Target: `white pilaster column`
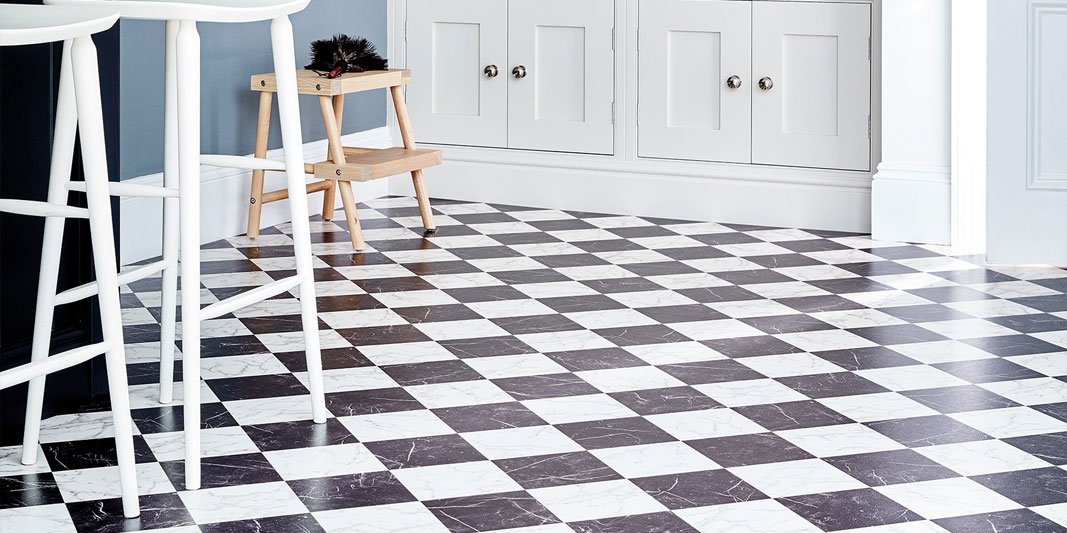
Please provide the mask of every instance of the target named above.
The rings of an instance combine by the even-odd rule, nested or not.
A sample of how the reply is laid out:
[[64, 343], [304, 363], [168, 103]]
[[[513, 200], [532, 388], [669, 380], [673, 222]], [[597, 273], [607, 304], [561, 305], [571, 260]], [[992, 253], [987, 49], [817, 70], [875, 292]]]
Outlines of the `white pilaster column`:
[[883, 0], [882, 5], [882, 157], [872, 184], [872, 235], [876, 239], [935, 244], [950, 244], [952, 235], [952, 202], [951, 25], [951, 0]]

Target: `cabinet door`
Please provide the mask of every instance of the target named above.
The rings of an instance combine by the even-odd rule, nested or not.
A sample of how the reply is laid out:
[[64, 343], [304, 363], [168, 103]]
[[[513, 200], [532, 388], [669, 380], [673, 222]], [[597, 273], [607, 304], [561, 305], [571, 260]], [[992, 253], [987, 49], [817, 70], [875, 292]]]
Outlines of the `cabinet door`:
[[[654, 157], [746, 163], [750, 162], [751, 94], [751, 6], [750, 2], [691, 0], [641, 0], [639, 10], [639, 99], [638, 154], [643, 157]], [[728, 80], [735, 75], [741, 86], [735, 88], [728, 87]]]
[[[509, 0], [508, 44], [509, 64], [506, 74], [508, 78], [508, 146], [515, 148], [603, 154], [613, 154], [613, 130], [614, 60], [612, 32], [614, 20], [614, 0]], [[520, 66], [525, 69], [525, 77], [517, 78], [512, 75], [512, 69]]]
[[871, 17], [869, 4], [826, 3], [755, 2], [753, 8], [752, 66], [754, 82], [766, 77], [774, 83], [768, 90], [754, 88], [752, 92], [752, 119], [753, 125], [752, 158], [754, 163], [859, 170], [870, 170], [870, 148], [869, 125], [871, 98], [870, 30]]
[[[507, 146], [507, 3], [496, 0], [408, 0], [407, 5], [407, 65], [413, 72], [413, 79], [407, 90], [407, 101], [414, 123], [416, 140], [422, 142], [498, 147]], [[490, 79], [484, 72], [488, 65], [497, 65], [499, 76]]]

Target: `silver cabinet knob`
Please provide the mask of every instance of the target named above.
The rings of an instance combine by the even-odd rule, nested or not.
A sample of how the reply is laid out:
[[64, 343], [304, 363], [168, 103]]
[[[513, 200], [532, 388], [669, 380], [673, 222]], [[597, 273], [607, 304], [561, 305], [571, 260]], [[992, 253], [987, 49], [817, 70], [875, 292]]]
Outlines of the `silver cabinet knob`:
[[484, 73], [487, 78], [495, 78], [499, 73], [499, 68], [495, 65], [489, 65], [484, 68]]
[[515, 79], [520, 79], [525, 77], [527, 73], [526, 70], [526, 66], [520, 65], [513, 68], [512, 74]]
[[758, 84], [759, 88], [765, 91], [769, 91], [773, 88], [774, 84], [773, 80], [769, 77], [764, 77], [759, 80]]
[[739, 89], [742, 85], [742, 81], [740, 77], [736, 75], [732, 75], [727, 79], [726, 83], [729, 88], [734, 89]]

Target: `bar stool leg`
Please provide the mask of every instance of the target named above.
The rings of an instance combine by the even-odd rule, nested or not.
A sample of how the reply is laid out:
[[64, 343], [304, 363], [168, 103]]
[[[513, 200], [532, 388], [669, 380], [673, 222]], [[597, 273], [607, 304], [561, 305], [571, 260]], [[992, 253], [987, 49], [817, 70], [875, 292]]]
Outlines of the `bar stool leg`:
[[[265, 158], [268, 147], [272, 101], [273, 92], [263, 90], [260, 95], [254, 155], [258, 158]], [[251, 191], [248, 220], [247, 237], [252, 238], [258, 237], [260, 231], [263, 191], [265, 170], [252, 170]]]
[[305, 352], [309, 376], [313, 418], [315, 423], [326, 423], [326, 417], [315, 291], [315, 284], [310, 239], [302, 142], [297, 94], [293, 34], [292, 26], [287, 15], [272, 20], [271, 29], [273, 56], [277, 82], [278, 102], [289, 196], [297, 274], [304, 277], [299, 287], [299, 295], [305, 344]]
[[[179, 233], [179, 199], [169, 197], [163, 199], [163, 234], [162, 251], [163, 259], [170, 263], [162, 272], [160, 360], [160, 402], [166, 405], [173, 401], [173, 388], [178, 273]], [[177, 45], [177, 38], [180, 22], [167, 20], [166, 27], [165, 105], [164, 138], [164, 188], [178, 188], [179, 174], [178, 158]]]
[[[71, 61], [71, 41], [65, 41], [63, 50], [49, 181], [48, 203], [66, 206], [69, 192], [67, 186], [70, 180], [78, 118]], [[49, 217], [45, 220], [31, 353], [31, 361], [37, 361], [49, 356], [56, 291], [65, 221], [62, 217]], [[46, 377], [42, 376], [29, 381], [24, 433], [22, 463], [28, 465], [36, 463]]]
[[132, 423], [127, 382], [117, 271], [108, 185], [108, 178], [96, 50], [90, 36], [74, 38], [71, 48], [71, 56], [81, 136], [82, 156], [85, 172], [86, 192], [96, 276], [99, 290], [98, 294], [103, 338], [109, 347], [105, 353], [124, 513], [125, 517], [137, 517], [139, 513], [132, 434]]
[[[390, 88], [399, 127], [405, 148], [410, 150], [416, 148], [409, 116], [406, 106], [402, 86], [398, 85]], [[433, 219], [432, 210], [424, 182], [422, 169], [411, 171], [412, 180], [424, 227], [428, 233], [433, 233], [437, 229]]]
[[183, 405], [185, 444], [185, 489], [194, 490], [200, 488], [200, 269], [199, 259], [200, 215], [200, 42], [195, 20], [181, 20], [177, 37], [177, 58], [178, 154], [180, 205], [180, 249], [182, 288], [181, 295], [183, 352], [183, 381], [184, 401]]

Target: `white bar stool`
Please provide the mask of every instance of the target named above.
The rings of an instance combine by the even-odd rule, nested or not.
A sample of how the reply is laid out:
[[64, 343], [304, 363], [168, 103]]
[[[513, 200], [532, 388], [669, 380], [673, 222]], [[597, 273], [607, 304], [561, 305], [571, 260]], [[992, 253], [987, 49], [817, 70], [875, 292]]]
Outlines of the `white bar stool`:
[[[0, 199], [0, 212], [46, 217], [38, 294], [55, 295], [63, 228], [66, 218], [87, 218], [89, 222], [96, 277], [92, 292], [79, 291], [64, 304], [98, 294], [103, 341], [48, 356], [54, 298], [38, 298], [35, 320], [31, 362], [0, 373], [0, 390], [29, 380], [31, 389], [27, 409], [27, 432], [34, 435], [32, 446], [24, 450], [23, 464], [35, 463], [45, 378], [49, 375], [104, 353], [106, 361], [124, 515], [131, 518], [139, 515], [135, 463], [114, 242], [113, 237], [97, 57], [91, 35], [109, 29], [118, 20], [118, 12], [106, 9], [0, 4], [0, 47], [64, 41], [52, 152], [48, 198], [46, 202]], [[70, 182], [76, 134], [80, 131], [84, 182]], [[76, 188], [85, 192], [88, 208], [71, 207], [67, 203], [68, 192]]]
[[[185, 455], [185, 483], [188, 490], [200, 488], [200, 323], [298, 287], [310, 387], [313, 421], [320, 424], [326, 421], [310, 237], [297, 92], [293, 32], [289, 15], [304, 9], [310, 0], [45, 0], [49, 5], [105, 7], [119, 12], [125, 18], [166, 21], [166, 47], [164, 188], [112, 185], [111, 193], [117, 195], [164, 197], [163, 260], [119, 276], [125, 284], [162, 271], [162, 306], [160, 399], [163, 404], [172, 401], [175, 306], [178, 282], [175, 263], [179, 258], [184, 290], [181, 295], [182, 318]], [[297, 274], [200, 308], [200, 272], [200, 168], [201, 164], [233, 168], [285, 170], [287, 176]], [[271, 39], [275, 71], [278, 76], [278, 103], [282, 134], [284, 163], [240, 156], [200, 154], [200, 40], [196, 22], [238, 23], [271, 20]]]

